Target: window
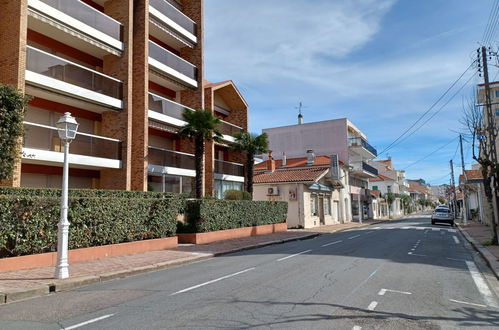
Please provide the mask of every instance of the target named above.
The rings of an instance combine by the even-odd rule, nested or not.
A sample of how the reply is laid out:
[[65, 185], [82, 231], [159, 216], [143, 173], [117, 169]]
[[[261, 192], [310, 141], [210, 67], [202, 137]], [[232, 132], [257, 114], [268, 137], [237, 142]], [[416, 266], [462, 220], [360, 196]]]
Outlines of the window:
[[324, 215], [331, 215], [330, 211], [330, 207], [331, 199], [329, 197], [325, 197], [324, 200]]
[[387, 186], [387, 192], [390, 193], [392, 192], [391, 186]]
[[372, 190], [379, 190], [378, 187], [379, 186], [374, 186], [373, 185]]
[[495, 97], [498, 98], [499, 98], [499, 90], [495, 90]]
[[311, 195], [310, 199], [311, 205], [311, 215], [314, 216], [318, 216], [318, 196], [316, 195]]
[[219, 180], [215, 180], [215, 197], [218, 199], [224, 199], [224, 195], [227, 190], [241, 190], [241, 192], [244, 188], [242, 182], [228, 181]]

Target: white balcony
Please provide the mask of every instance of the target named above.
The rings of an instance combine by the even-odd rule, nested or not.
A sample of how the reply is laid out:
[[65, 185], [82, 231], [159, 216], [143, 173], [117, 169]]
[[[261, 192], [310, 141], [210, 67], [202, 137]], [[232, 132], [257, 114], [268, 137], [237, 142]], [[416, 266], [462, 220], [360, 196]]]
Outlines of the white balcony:
[[215, 159], [214, 178], [218, 180], [229, 181], [240, 182], [244, 182], [244, 165], [237, 163], [219, 160]]
[[122, 41], [122, 27], [121, 23], [117, 21], [79, 0], [28, 0], [28, 27], [33, 30], [97, 57], [101, 58], [108, 54], [120, 55], [124, 49], [124, 44]]
[[195, 164], [194, 155], [186, 153], [150, 146], [148, 149], [148, 172], [151, 174], [165, 174], [182, 176], [195, 177]]
[[109, 111], [110, 109], [119, 110], [123, 108], [122, 95], [122, 82], [116, 79], [98, 72], [32, 47], [28, 46], [27, 51], [26, 76], [26, 90], [27, 94], [78, 107], [95, 112]]
[[351, 174], [352, 174], [358, 177], [365, 178], [374, 178], [378, 176], [378, 170], [365, 162], [361, 161], [362, 162], [354, 162], [350, 164], [351, 168], [350, 170]]

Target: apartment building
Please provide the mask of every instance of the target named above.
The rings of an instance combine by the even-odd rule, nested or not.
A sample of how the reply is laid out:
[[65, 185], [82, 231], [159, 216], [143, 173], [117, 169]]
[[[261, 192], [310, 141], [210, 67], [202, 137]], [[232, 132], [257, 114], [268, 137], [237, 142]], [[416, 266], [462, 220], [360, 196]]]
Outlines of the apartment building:
[[273, 151], [275, 159], [281, 159], [284, 152], [288, 158], [304, 157], [308, 151], [313, 153], [317, 156], [326, 156], [337, 155], [338, 159], [348, 167], [348, 178], [345, 189], [347, 190], [345, 203], [350, 206], [350, 212], [355, 220], [367, 219], [373, 216], [372, 207], [372, 199], [369, 189], [368, 179], [376, 177], [378, 173], [377, 169], [368, 164], [367, 160], [374, 159], [377, 155], [377, 150], [367, 142], [365, 134], [346, 118], [332, 120], [300, 124], [280, 127], [263, 129], [263, 132], [268, 135], [269, 149]]
[[[194, 172], [193, 142], [179, 138], [175, 132], [183, 125], [182, 116], [184, 109], [192, 110], [208, 108], [223, 119], [224, 142], [219, 145], [208, 143], [205, 160], [206, 178], [203, 186], [208, 194], [214, 192], [215, 177], [239, 183], [244, 175], [228, 166], [216, 166], [215, 155], [218, 150], [225, 151], [223, 162], [232, 161], [242, 165], [242, 155], [230, 155], [225, 144], [233, 140], [225, 126], [234, 126], [241, 130], [247, 130], [247, 105], [231, 81], [219, 86], [203, 82], [203, 0], [20, 0], [16, 1], [0, 1], [0, 8], [3, 14], [0, 25], [0, 83], [12, 85], [32, 97], [25, 119], [25, 134], [21, 160], [14, 180], [6, 184], [13, 186], [58, 187], [61, 181], [63, 156], [60, 142], [54, 124], [64, 112], [71, 112], [80, 125], [77, 137], [70, 145], [70, 186], [81, 188], [170, 191], [188, 193], [192, 191]], [[226, 111], [217, 111], [218, 106]]]
[[[489, 83], [490, 91], [490, 98], [492, 110], [492, 114], [495, 119], [495, 124], [496, 130], [499, 126], [499, 81]], [[485, 85], [480, 83], [477, 87], [477, 104], [480, 105], [483, 112], [483, 123], [486, 129], [487, 128], [488, 120], [486, 101]], [[499, 142], [496, 138], [496, 150], [499, 150]], [[488, 131], [484, 130], [485, 134], [488, 135]]]

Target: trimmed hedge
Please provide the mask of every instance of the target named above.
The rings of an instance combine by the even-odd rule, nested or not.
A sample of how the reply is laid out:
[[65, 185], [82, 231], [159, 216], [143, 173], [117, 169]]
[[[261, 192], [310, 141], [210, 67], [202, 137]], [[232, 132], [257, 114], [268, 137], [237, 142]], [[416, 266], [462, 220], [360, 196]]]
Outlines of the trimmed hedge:
[[[158, 198], [178, 195], [171, 193], [149, 192], [135, 191], [113, 190], [83, 189], [69, 189], [69, 197], [82, 197], [93, 198], [97, 197], [132, 198]], [[60, 197], [61, 193], [61, 189], [44, 188], [10, 187], [0, 187], [0, 195], [36, 196], [41, 197]]]
[[176, 231], [187, 233], [197, 233], [214, 231], [269, 224], [282, 223], [286, 221], [288, 204], [286, 202], [268, 201], [227, 200], [218, 200], [204, 199], [202, 200], [188, 200], [186, 207], [186, 223], [180, 223]]
[[[184, 199], [180, 196], [171, 195], [166, 198], [123, 198], [91, 197], [72, 197], [69, 201], [68, 219], [70, 223], [69, 248], [74, 249], [165, 237], [176, 236], [177, 215], [183, 207]], [[59, 220], [60, 200], [54, 197], [22, 196], [0, 196], [0, 257], [18, 256], [55, 251], [57, 242], [57, 224]]]

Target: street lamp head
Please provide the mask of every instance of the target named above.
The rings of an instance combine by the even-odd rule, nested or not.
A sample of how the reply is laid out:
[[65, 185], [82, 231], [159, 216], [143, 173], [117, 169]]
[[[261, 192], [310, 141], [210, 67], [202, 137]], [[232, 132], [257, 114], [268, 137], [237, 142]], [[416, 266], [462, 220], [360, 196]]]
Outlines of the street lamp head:
[[77, 130], [79, 125], [74, 117], [71, 116], [71, 113], [67, 112], [62, 116], [61, 116], [56, 124], [56, 126], [58, 129], [58, 133], [61, 140], [70, 142], [71, 141], [76, 137]]

